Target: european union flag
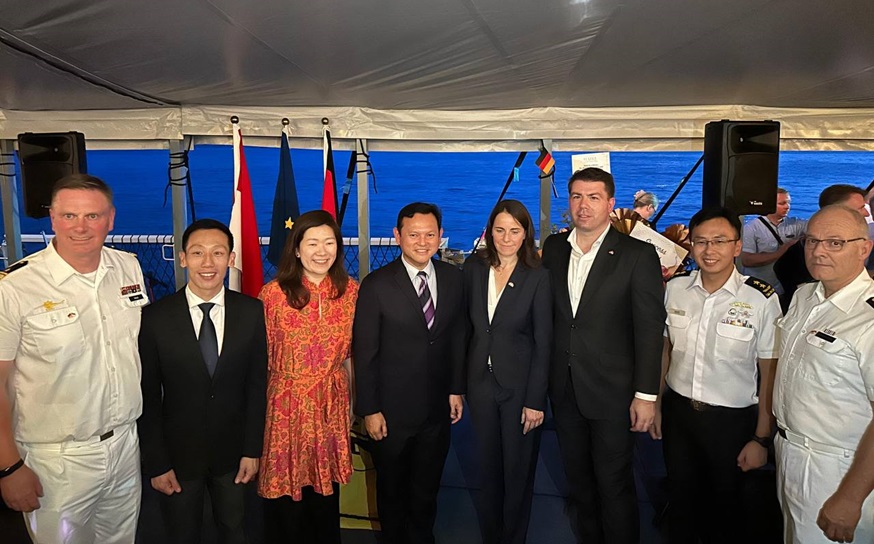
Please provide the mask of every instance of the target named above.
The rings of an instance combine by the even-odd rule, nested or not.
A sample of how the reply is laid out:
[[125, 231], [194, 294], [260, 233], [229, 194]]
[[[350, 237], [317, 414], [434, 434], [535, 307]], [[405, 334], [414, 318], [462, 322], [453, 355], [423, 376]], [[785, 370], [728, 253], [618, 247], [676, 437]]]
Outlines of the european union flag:
[[279, 174], [275, 194], [270, 233], [270, 243], [267, 255], [267, 261], [278, 267], [288, 233], [289, 233], [294, 220], [300, 215], [299, 206], [287, 136], [283, 130], [281, 141]]

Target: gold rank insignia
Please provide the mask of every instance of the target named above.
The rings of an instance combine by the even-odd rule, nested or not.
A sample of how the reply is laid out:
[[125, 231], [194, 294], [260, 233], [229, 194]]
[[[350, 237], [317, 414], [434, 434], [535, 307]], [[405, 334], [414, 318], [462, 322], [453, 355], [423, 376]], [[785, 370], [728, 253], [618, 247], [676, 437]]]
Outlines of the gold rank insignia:
[[766, 298], [770, 298], [775, 292], [775, 290], [769, 283], [757, 278], [753, 277], [749, 277], [745, 282], [745, 284], [751, 286], [756, 290], [762, 293]]
[[46, 300], [46, 301], [42, 303], [42, 307], [47, 311], [51, 311], [57, 306], [58, 306], [64, 302], [63, 300], [59, 302], [54, 302], [50, 300]]

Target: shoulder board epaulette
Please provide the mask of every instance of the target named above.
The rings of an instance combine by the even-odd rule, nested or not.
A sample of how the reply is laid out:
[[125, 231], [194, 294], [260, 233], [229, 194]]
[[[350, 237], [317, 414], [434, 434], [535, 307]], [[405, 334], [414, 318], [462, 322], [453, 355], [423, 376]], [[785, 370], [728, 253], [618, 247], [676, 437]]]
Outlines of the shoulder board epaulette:
[[866, 300], [867, 304], [873, 308], [874, 308], [874, 297], [870, 297], [867, 301]]
[[20, 260], [7, 268], [6, 270], [0, 272], [0, 279], [4, 278], [11, 273], [24, 267], [28, 264], [28, 260]]
[[745, 284], [750, 286], [756, 290], [762, 293], [766, 298], [770, 298], [775, 292], [775, 289], [767, 282], [757, 278], [753, 277], [749, 277], [745, 282]]
[[687, 277], [691, 275], [692, 271], [692, 270], [687, 269], [685, 270], [679, 271], [677, 272], [666, 281], [670, 281], [676, 278], [681, 277]]

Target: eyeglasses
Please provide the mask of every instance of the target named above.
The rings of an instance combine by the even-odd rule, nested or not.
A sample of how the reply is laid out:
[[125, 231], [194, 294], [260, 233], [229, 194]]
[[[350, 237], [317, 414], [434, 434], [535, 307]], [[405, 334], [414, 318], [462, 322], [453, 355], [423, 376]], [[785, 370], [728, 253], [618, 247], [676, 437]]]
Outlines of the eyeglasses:
[[805, 249], [813, 251], [820, 243], [824, 249], [831, 252], [836, 252], [842, 250], [847, 243], [850, 242], [867, 240], [867, 238], [839, 239], [819, 239], [806, 236], [802, 236], [801, 241]]
[[712, 246], [716, 249], [722, 248], [731, 243], [737, 242], [740, 239], [725, 239], [720, 238], [711, 240], [701, 239], [692, 239], [690, 242], [693, 247], [702, 247], [706, 249], [707, 247]]

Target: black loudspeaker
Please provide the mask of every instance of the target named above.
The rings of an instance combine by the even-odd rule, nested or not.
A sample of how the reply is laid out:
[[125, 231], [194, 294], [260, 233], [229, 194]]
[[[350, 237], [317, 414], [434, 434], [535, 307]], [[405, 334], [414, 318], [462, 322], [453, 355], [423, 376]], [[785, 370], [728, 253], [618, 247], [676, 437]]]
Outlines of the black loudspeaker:
[[780, 123], [772, 121], [722, 121], [708, 123], [705, 127], [704, 160], [702, 202], [703, 206], [725, 206], [740, 215], [766, 215], [775, 211], [778, 174]]
[[66, 133], [26, 133], [18, 135], [18, 155], [20, 163], [24, 203], [26, 215], [33, 218], [45, 217], [49, 215], [48, 209], [51, 203], [51, 195], [55, 182], [68, 175], [87, 172], [85, 141], [84, 134], [76, 132]]

